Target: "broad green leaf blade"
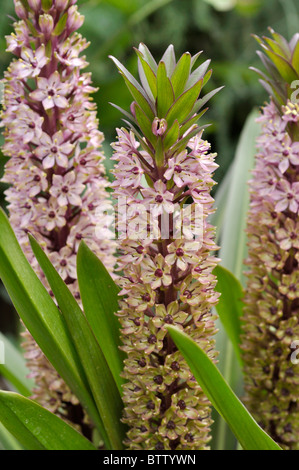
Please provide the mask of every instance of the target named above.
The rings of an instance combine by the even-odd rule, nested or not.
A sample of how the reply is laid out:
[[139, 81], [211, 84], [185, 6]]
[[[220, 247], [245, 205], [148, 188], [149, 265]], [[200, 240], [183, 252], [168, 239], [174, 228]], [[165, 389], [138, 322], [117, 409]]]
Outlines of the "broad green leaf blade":
[[[191, 63], [191, 56], [189, 52], [183, 54], [178, 62], [174, 71], [171, 77], [171, 81], [175, 95], [175, 98], [178, 98], [183, 92], [190, 73]], [[201, 77], [197, 78], [200, 79]]]
[[176, 65], [176, 61], [174, 47], [172, 44], [170, 44], [164, 53], [161, 60], [165, 65], [166, 66], [167, 76], [170, 78], [173, 73], [174, 70]]
[[0, 334], [0, 346], [2, 343], [4, 350], [4, 362], [2, 365], [0, 362], [0, 374], [5, 377], [18, 392], [25, 396], [30, 396], [34, 382], [26, 377], [30, 373], [26, 366], [26, 362], [23, 356], [20, 351], [16, 348], [12, 342], [1, 333]]
[[136, 53], [138, 57], [138, 70], [141, 82], [143, 87], [152, 101], [155, 101], [157, 94], [157, 89], [156, 76], [148, 63], [144, 58], [143, 55], [138, 49], [134, 48]]
[[15, 307], [27, 328], [43, 352], [86, 409], [95, 424], [100, 420], [95, 404], [90, 394], [87, 380], [74, 347], [64, 320], [49, 294], [38, 278], [24, 255], [4, 212], [0, 209], [0, 276]]
[[166, 67], [164, 62], [160, 61], [157, 72], [157, 107], [158, 117], [161, 118], [165, 117], [165, 116], [172, 104], [174, 100], [174, 94], [171, 82], [167, 75]]
[[[256, 139], [260, 132], [260, 125], [256, 121], [258, 114], [257, 110], [253, 110], [247, 118], [238, 143], [235, 156], [230, 170], [231, 172], [230, 185], [227, 197], [226, 207], [223, 216], [223, 229], [220, 235], [221, 243], [221, 248], [219, 252], [219, 257], [221, 260], [221, 265], [227, 269], [244, 285], [245, 280], [243, 274], [244, 266], [243, 262], [247, 255], [246, 221], [249, 205], [249, 193], [247, 183], [251, 176], [250, 173], [254, 165], [254, 159], [256, 151]], [[233, 346], [225, 331], [218, 322], [218, 327], [219, 331], [216, 336], [216, 348], [219, 352], [219, 360], [218, 367], [227, 382], [235, 392], [241, 393], [242, 373], [237, 357], [234, 352]], [[229, 431], [225, 422], [220, 417], [215, 420], [214, 428], [215, 430], [215, 444], [217, 448], [230, 448], [233, 446], [234, 438]]]
[[13, 392], [0, 391], [0, 421], [17, 440], [28, 450], [96, 450], [92, 443], [64, 421], [55, 415], [31, 400]]
[[195, 85], [183, 93], [179, 97], [173, 104], [166, 115], [166, 118], [169, 128], [173, 123], [176, 118], [180, 124], [187, 118], [191, 111], [199, 95], [202, 88], [202, 80], [199, 80]]
[[236, 279], [232, 273], [220, 265], [218, 265], [213, 272], [216, 275], [217, 279], [216, 291], [221, 293], [221, 294], [218, 304], [216, 305], [216, 309], [222, 324], [224, 327], [234, 347], [235, 353], [241, 365], [242, 365], [240, 346], [241, 324], [241, 320], [243, 305], [242, 299], [243, 297], [243, 290], [240, 282]]
[[127, 86], [134, 99], [140, 106], [142, 108], [149, 118], [153, 120], [155, 116], [151, 107], [149, 103], [149, 99], [143, 89], [138, 82], [128, 70], [113, 56], [109, 56], [113, 61], [119, 70], [124, 79]]
[[262, 430], [226, 382], [215, 365], [206, 354], [193, 340], [176, 328], [169, 326], [168, 330], [172, 338], [184, 356], [194, 376], [208, 398], [217, 411], [225, 419], [244, 450], [281, 450], [279, 446]]
[[119, 290], [104, 266], [94, 253], [90, 250], [84, 242], [81, 242], [78, 252], [77, 261], [78, 281], [85, 314], [95, 336], [105, 356], [114, 378], [121, 393], [123, 381], [121, 377], [123, 366], [124, 353], [118, 348], [121, 344], [119, 331], [120, 325], [115, 313], [119, 310], [118, 296]]
[[153, 134], [152, 129], [152, 124], [146, 115], [137, 103], [135, 103], [134, 109], [135, 111], [136, 121], [141, 131], [146, 138], [153, 146], [154, 147], [156, 143], [157, 137]]
[[21, 445], [7, 429], [0, 423], [0, 450], [21, 450], [25, 449]]
[[251, 176], [250, 172], [253, 169], [256, 150], [256, 140], [260, 132], [260, 125], [255, 121], [259, 114], [255, 109], [248, 117], [246, 121], [239, 140], [233, 164], [231, 182], [227, 203], [227, 208], [225, 212], [225, 222], [221, 238], [221, 249], [219, 255], [222, 265], [234, 274], [234, 275], [244, 286], [244, 278], [242, 274], [244, 266], [243, 262], [247, 255], [247, 250], [246, 246], [247, 240], [245, 231], [246, 227], [246, 222], [249, 205], [249, 193], [247, 183]]
[[102, 420], [102, 424], [99, 430], [107, 447], [116, 450], [122, 448], [122, 442], [125, 436], [124, 427], [120, 422], [123, 407], [121, 398], [115, 382], [104, 356], [88, 323], [79, 306], [68, 288], [51, 263], [46, 255], [33, 237], [30, 237], [31, 246], [36, 257], [48, 281], [56, 299], [59, 307], [65, 320], [88, 381], [92, 394]]

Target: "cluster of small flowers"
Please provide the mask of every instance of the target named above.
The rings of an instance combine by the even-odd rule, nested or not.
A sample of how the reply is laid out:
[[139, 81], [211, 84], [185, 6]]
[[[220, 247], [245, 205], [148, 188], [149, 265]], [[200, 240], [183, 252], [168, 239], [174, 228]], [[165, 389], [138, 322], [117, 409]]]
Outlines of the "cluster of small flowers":
[[244, 317], [245, 321], [243, 343], [247, 394], [246, 402], [259, 422], [274, 439], [285, 448], [298, 450], [299, 420], [298, 380], [299, 374], [299, 366], [291, 363], [292, 343], [299, 335], [298, 304], [299, 294], [299, 224], [298, 220], [299, 206], [299, 143], [293, 137], [299, 118], [298, 107], [289, 101], [280, 113], [272, 102], [265, 106], [259, 120], [262, 124], [262, 133], [258, 141], [259, 152], [256, 158], [256, 166], [253, 172], [254, 177], [250, 183], [251, 202], [248, 220], [249, 256], [247, 263], [249, 267]]
[[[174, 325], [187, 333], [214, 359], [215, 353], [213, 336], [215, 329], [211, 308], [217, 303], [218, 295], [214, 289], [216, 281], [212, 271], [218, 260], [210, 253], [217, 249], [213, 239], [214, 231], [206, 219], [212, 211], [213, 200], [209, 192], [214, 183], [211, 175], [217, 167], [214, 161], [215, 154], [209, 153], [210, 145], [202, 139], [201, 133], [191, 139], [185, 150], [169, 159], [160, 168], [147, 152], [139, 148], [140, 144], [132, 131], [117, 129], [118, 141], [113, 144], [115, 165], [114, 196], [125, 198], [127, 208], [118, 213], [118, 228], [121, 235], [119, 267], [123, 274], [118, 281], [122, 288], [121, 308], [118, 314], [121, 324], [123, 348], [127, 355], [123, 374], [126, 381], [123, 399], [125, 404], [124, 421], [129, 427], [126, 444], [132, 449], [175, 450], [206, 449], [209, 439], [209, 429], [211, 422], [209, 403], [191, 373], [189, 368], [168, 334], [166, 325]], [[202, 208], [200, 222], [195, 214], [197, 205]], [[200, 224], [202, 237], [195, 235]], [[126, 211], [126, 226], [122, 223]], [[188, 200], [190, 204], [183, 207], [183, 203]]]
[[[12, 185], [6, 192], [11, 224], [26, 255], [34, 268], [41, 275], [28, 243], [28, 231], [34, 236], [44, 249], [55, 267], [78, 300], [79, 298], [76, 269], [76, 254], [80, 241], [84, 240], [111, 271], [114, 264], [114, 243], [95, 238], [95, 228], [98, 222], [96, 215], [97, 205], [109, 204], [106, 190], [107, 182], [104, 175], [103, 158], [101, 150], [103, 135], [98, 129], [95, 105], [90, 96], [95, 90], [91, 85], [91, 73], [80, 73], [88, 65], [82, 53], [89, 44], [76, 30], [82, 25], [83, 17], [77, 12], [76, 0], [55, 0], [44, 10], [40, 0], [28, 0], [28, 9], [15, 0], [16, 11], [21, 20], [14, 24], [15, 32], [7, 37], [8, 50], [16, 56], [5, 73], [2, 124], [5, 128], [4, 154], [9, 157], [2, 181]], [[35, 398], [52, 411], [57, 411], [62, 402], [76, 401], [40, 352], [31, 337], [27, 335], [26, 354], [29, 366], [38, 386]]]

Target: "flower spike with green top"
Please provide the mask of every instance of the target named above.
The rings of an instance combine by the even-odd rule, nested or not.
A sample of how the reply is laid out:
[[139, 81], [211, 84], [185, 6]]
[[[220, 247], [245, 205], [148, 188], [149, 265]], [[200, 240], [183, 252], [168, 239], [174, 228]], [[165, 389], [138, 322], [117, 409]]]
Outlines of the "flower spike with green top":
[[262, 133], [257, 142], [259, 150], [256, 156], [256, 162], [250, 186], [250, 196], [251, 200], [247, 226], [249, 251], [243, 334], [244, 368], [247, 394], [245, 398], [247, 405], [257, 420], [279, 445], [285, 449], [298, 450], [299, 420], [299, 394], [298, 389], [299, 365], [292, 359], [294, 350], [294, 341], [299, 338], [299, 322], [298, 318], [299, 300], [299, 166], [299, 105], [298, 101], [299, 69], [299, 34], [295, 35], [289, 43], [280, 35], [271, 30], [272, 38], [256, 38], [264, 51], [258, 53], [267, 72], [257, 71], [262, 78], [262, 83], [270, 95], [270, 101], [262, 109], [259, 120], [262, 125]]
[[[89, 44], [76, 30], [82, 25], [84, 18], [78, 11], [75, 0], [15, 0], [15, 10], [20, 19], [14, 23], [15, 32], [7, 37], [7, 50], [15, 55], [4, 77], [2, 124], [5, 128], [3, 152], [8, 159], [2, 181], [11, 185], [6, 193], [11, 224], [27, 258], [39, 275], [44, 280], [31, 249], [28, 238], [28, 231], [35, 237], [49, 256], [58, 273], [68, 285], [76, 299], [80, 299], [76, 268], [76, 256], [80, 240], [84, 240], [111, 271], [114, 264], [114, 243], [96, 238], [96, 210], [99, 205], [110, 205], [106, 189], [108, 184], [104, 172], [102, 147], [103, 135], [99, 130], [95, 104], [90, 95], [97, 90], [91, 86], [91, 74], [81, 72], [88, 64], [83, 53]], [[24, 344], [28, 366], [35, 381], [34, 399], [51, 411], [77, 424], [89, 434], [90, 430], [86, 425], [80, 404], [40, 350], [32, 337], [26, 331]]]
[[211, 358], [215, 360], [214, 340], [215, 326], [211, 308], [217, 303], [218, 295], [214, 289], [216, 280], [212, 272], [218, 260], [212, 254], [217, 248], [214, 242], [214, 229], [206, 220], [213, 210], [213, 200], [209, 192], [214, 184], [213, 173], [217, 167], [214, 161], [215, 154], [210, 153], [210, 144], [202, 138], [202, 129], [198, 124], [199, 117], [207, 110], [200, 110], [217, 89], [200, 99], [201, 90], [211, 76], [209, 60], [194, 68], [198, 56], [185, 53], [177, 63], [173, 46], [169, 46], [158, 65], [144, 44], [140, 44], [137, 52], [140, 83], [129, 73], [117, 59], [113, 58], [134, 100], [131, 106], [131, 113], [124, 111], [128, 128], [117, 129], [118, 141], [113, 144], [115, 167], [114, 195], [119, 201], [117, 226], [120, 242], [119, 268], [123, 276], [117, 280], [122, 288], [121, 309], [118, 314], [121, 324], [123, 349], [126, 355], [123, 377], [126, 381], [123, 398], [125, 406], [123, 421], [129, 426], [126, 443], [130, 449], [165, 450], [194, 450], [207, 449], [210, 438], [211, 412], [209, 403], [167, 331], [167, 325], [172, 324], [189, 334], [207, 353]]

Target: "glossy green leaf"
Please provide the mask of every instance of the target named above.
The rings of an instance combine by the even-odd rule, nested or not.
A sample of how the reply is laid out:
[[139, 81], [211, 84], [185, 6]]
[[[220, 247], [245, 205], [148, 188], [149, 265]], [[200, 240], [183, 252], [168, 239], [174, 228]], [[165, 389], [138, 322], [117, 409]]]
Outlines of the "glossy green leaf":
[[45, 12], [49, 11], [52, 6], [52, 2], [53, 4], [52, 0], [42, 0], [42, 8]]
[[134, 99], [140, 106], [150, 119], [153, 120], [155, 116], [153, 111], [148, 101], [148, 98], [144, 91], [138, 82], [133, 76], [115, 57], [109, 56], [113, 61], [119, 70], [124, 79], [127, 86]]
[[192, 116], [200, 110], [208, 101], [222, 89], [224, 88], [223, 86], [218, 88], [217, 88], [208, 93], [202, 98], [198, 99], [195, 103], [190, 113], [190, 116]]
[[288, 63], [286, 59], [275, 53], [265, 46], [263, 44], [262, 47], [265, 52], [275, 65], [279, 72], [281, 76], [286, 82], [290, 84], [290, 83], [295, 80], [299, 78], [293, 67]]
[[[120, 422], [123, 407], [120, 395], [113, 377], [107, 363], [104, 355], [87, 321], [74, 297], [45, 254], [34, 238], [30, 237], [31, 246], [36, 257], [47, 279], [57, 301], [58, 305], [65, 320], [88, 381], [92, 394], [102, 420], [102, 424], [99, 430], [108, 448], [113, 449], [121, 449], [124, 436], [124, 427]], [[88, 276], [93, 276], [90, 272]]]
[[193, 86], [196, 82], [202, 78], [203, 78], [207, 71], [207, 69], [210, 64], [211, 60], [208, 59], [195, 69], [191, 74], [186, 84], [185, 90]]
[[[260, 125], [256, 121], [258, 114], [258, 110], [253, 110], [248, 117], [246, 121], [239, 140], [231, 170], [230, 186], [227, 196], [226, 206], [224, 210], [223, 219], [224, 220], [223, 229], [220, 235], [221, 243], [221, 248], [219, 252], [219, 257], [221, 260], [221, 265], [228, 269], [244, 286], [245, 280], [243, 273], [244, 269], [244, 261], [247, 256], [247, 246], [246, 225], [247, 215], [249, 207], [249, 194], [247, 182], [251, 177], [251, 170], [253, 169], [256, 150], [256, 140], [260, 132]], [[216, 335], [216, 348], [219, 352], [219, 360], [218, 367], [225, 379], [230, 385], [234, 391], [241, 393], [240, 386], [242, 378], [240, 364], [235, 354], [233, 345], [223, 328], [218, 324], [219, 331]], [[214, 428], [215, 430], [215, 441], [217, 448], [231, 448], [232, 444], [233, 436], [229, 436], [226, 423], [220, 418], [215, 420]]]
[[299, 40], [296, 44], [296, 46], [294, 48], [292, 56], [292, 65], [298, 75], [299, 73]]
[[68, 16], [68, 15], [66, 12], [59, 20], [54, 29], [53, 33], [51, 33], [55, 36], [58, 36], [64, 31], [66, 24]]
[[0, 364], [0, 374], [7, 379], [18, 392], [25, 396], [30, 396], [32, 393], [32, 388], [34, 384], [33, 380], [27, 378], [29, 371], [26, 366], [24, 357], [19, 350], [15, 347], [13, 343], [0, 332], [0, 346], [2, 343], [4, 350], [4, 364]]
[[96, 450], [92, 443], [64, 421], [55, 415], [31, 400], [13, 392], [0, 391], [0, 421], [17, 440], [28, 450]]
[[186, 83], [189, 77], [191, 65], [191, 56], [189, 52], [183, 54], [177, 64], [173, 73], [171, 77], [171, 81], [173, 88], [176, 99], [184, 91]]
[[167, 132], [164, 138], [163, 143], [165, 151], [166, 151], [177, 142], [178, 139], [180, 134], [180, 128], [179, 124], [177, 120], [175, 120], [173, 124]]
[[27, 328], [46, 356], [86, 409], [92, 420], [97, 424], [100, 419], [94, 401], [90, 395], [88, 383], [64, 320], [52, 299], [34, 272], [23, 253], [6, 216], [0, 209], [0, 276], [15, 307]]
[[0, 423], [0, 450], [21, 450], [25, 449], [21, 445], [9, 431]]
[[165, 65], [166, 66], [167, 76], [170, 78], [172, 75], [174, 71], [176, 65], [176, 61], [174, 47], [172, 44], [170, 44], [164, 53], [161, 60]]
[[242, 299], [244, 294], [240, 283], [231, 272], [219, 265], [213, 271], [217, 278], [217, 284], [215, 290], [221, 294], [220, 298], [216, 307], [217, 312], [224, 327], [233, 345], [240, 364], [242, 364], [240, 346], [241, 324], [241, 320], [243, 305]]
[[78, 253], [77, 262], [77, 266], [79, 286], [85, 313], [87, 319], [105, 356], [115, 380], [119, 388], [120, 392], [123, 382], [121, 375], [123, 368], [124, 353], [119, 349], [121, 345], [119, 328], [120, 326], [118, 319], [115, 314], [119, 309], [119, 289], [102, 263], [98, 258], [87, 246], [84, 242], [81, 242]]
[[152, 129], [152, 124], [146, 115], [139, 106], [138, 104], [135, 104], [134, 108], [135, 112], [136, 121], [138, 125], [144, 136], [154, 147], [156, 142], [157, 139], [155, 135], [153, 134]]
[[157, 73], [157, 70], [158, 66], [156, 62], [151, 53], [147, 47], [144, 43], [140, 43], [138, 48], [139, 50], [142, 54], [144, 58], [155, 74]]
[[149, 97], [153, 100], [153, 103], [156, 99], [157, 95], [157, 83], [156, 76], [148, 63], [143, 57], [142, 53], [139, 50], [135, 49], [135, 51], [138, 56], [138, 69], [141, 82], [143, 87], [147, 93]]
[[279, 446], [268, 436], [256, 422], [226, 382], [215, 365], [202, 349], [189, 337], [175, 327], [169, 326], [168, 330], [173, 340], [185, 358], [195, 378], [210, 401], [217, 411], [226, 421], [244, 450], [281, 450]]
[[168, 127], [172, 125], [176, 118], [180, 124], [187, 118], [191, 111], [199, 95], [202, 88], [202, 79], [195, 84], [195, 85], [179, 96], [179, 97], [173, 104], [166, 115], [166, 119], [168, 123]]
[[157, 72], [157, 107], [158, 117], [161, 118], [165, 117], [166, 114], [173, 103], [175, 98], [174, 97], [174, 93], [170, 79], [168, 78], [165, 63], [161, 61], [159, 64]]

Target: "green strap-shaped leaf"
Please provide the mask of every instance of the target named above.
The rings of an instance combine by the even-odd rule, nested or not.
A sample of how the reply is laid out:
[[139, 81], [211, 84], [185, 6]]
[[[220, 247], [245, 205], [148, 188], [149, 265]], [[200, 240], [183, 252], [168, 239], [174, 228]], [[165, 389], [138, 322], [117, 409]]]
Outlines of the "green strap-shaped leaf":
[[197, 381], [208, 398], [217, 411], [225, 419], [244, 450], [281, 450], [279, 446], [262, 430], [226, 382], [215, 365], [201, 348], [190, 338], [184, 333], [174, 327], [169, 326], [168, 330], [172, 338], [182, 353]]
[[202, 80], [199, 80], [195, 85], [179, 96], [179, 98], [173, 103], [166, 116], [166, 118], [169, 128], [173, 123], [176, 118], [180, 124], [187, 118], [193, 107], [199, 95], [202, 88]]
[[135, 47], [135, 51], [138, 56], [138, 69], [141, 82], [143, 87], [147, 93], [148, 95], [153, 101], [154, 102], [156, 98], [157, 94], [157, 89], [156, 76], [148, 63], [144, 58], [142, 53], [137, 49]]
[[96, 450], [92, 443], [64, 421], [55, 415], [31, 400], [13, 392], [0, 391], [0, 421], [15, 438], [28, 450]]
[[184, 53], [181, 57], [177, 64], [175, 69], [171, 77], [171, 81], [176, 99], [184, 91], [186, 83], [189, 77], [191, 65], [191, 57], [190, 53]]
[[124, 79], [127, 86], [134, 99], [140, 106], [150, 119], [153, 120], [155, 116], [150, 104], [149, 99], [143, 89], [138, 82], [128, 70], [113, 56], [109, 56], [113, 61], [119, 70]]
[[30, 396], [32, 392], [32, 388], [34, 384], [33, 380], [28, 379], [26, 376], [29, 374], [24, 357], [19, 350], [15, 347], [13, 343], [0, 332], [0, 348], [3, 344], [4, 354], [4, 362], [2, 365], [0, 362], [0, 374], [4, 376], [16, 389], [20, 393], [25, 396]]
[[23, 253], [6, 216], [0, 209], [0, 276], [15, 307], [27, 328], [43, 352], [83, 405], [96, 425], [101, 421], [93, 399], [90, 394], [88, 383], [64, 320], [52, 299], [34, 272]]
[[143, 134], [146, 138], [153, 146], [154, 147], [156, 143], [157, 139], [155, 135], [153, 134], [152, 129], [152, 124], [146, 115], [142, 110], [139, 105], [135, 103], [135, 106], [134, 106], [136, 121], [139, 127]]
[[107, 361], [120, 392], [122, 391], [123, 380], [121, 377], [123, 366], [124, 353], [118, 348], [121, 345], [119, 327], [119, 322], [115, 314], [119, 308], [118, 298], [119, 289], [102, 263], [92, 251], [87, 246], [84, 242], [81, 242], [78, 252], [77, 261], [78, 281], [85, 314], [87, 319]]
[[240, 283], [231, 272], [219, 265], [213, 271], [217, 278], [216, 291], [220, 292], [221, 294], [218, 304], [216, 305], [216, 309], [220, 318], [221, 322], [225, 329], [234, 347], [234, 349], [240, 363], [242, 365], [240, 346], [241, 324], [241, 320], [243, 305], [242, 299], [243, 297], [243, 290]]
[[174, 93], [172, 85], [170, 80], [167, 75], [166, 67], [164, 62], [160, 61], [158, 68], [157, 75], [157, 107], [158, 117], [161, 118], [165, 117], [166, 114], [173, 103], [175, 98], [174, 97]]
[[[30, 242], [34, 253], [50, 285], [69, 330], [71, 336], [85, 373], [95, 402], [102, 420], [100, 431], [107, 448], [114, 449], [121, 449], [123, 440], [125, 436], [124, 427], [120, 421], [123, 407], [121, 398], [115, 382], [104, 356], [89, 325], [80, 308], [70, 291], [51, 263], [46, 255], [33, 237], [30, 237]], [[92, 276], [91, 272], [88, 276]]]
[[0, 421], [0, 450], [23, 450], [24, 448], [15, 438], [5, 427]]
[[176, 65], [176, 61], [174, 47], [172, 44], [170, 44], [164, 53], [161, 59], [161, 63], [162, 62], [165, 64], [167, 73], [167, 76], [170, 78], [173, 73], [174, 70]]

